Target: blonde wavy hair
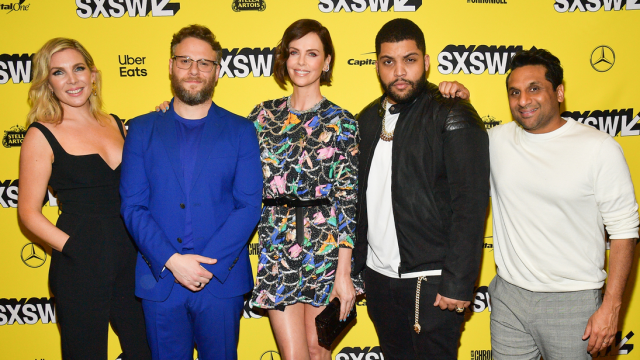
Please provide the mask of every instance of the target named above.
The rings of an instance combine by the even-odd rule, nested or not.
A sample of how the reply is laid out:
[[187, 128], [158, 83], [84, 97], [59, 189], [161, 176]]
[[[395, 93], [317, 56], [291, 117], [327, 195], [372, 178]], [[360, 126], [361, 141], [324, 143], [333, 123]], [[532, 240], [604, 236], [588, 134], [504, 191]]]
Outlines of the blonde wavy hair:
[[67, 38], [55, 38], [48, 41], [35, 55], [32, 62], [33, 75], [28, 97], [28, 101], [31, 108], [27, 116], [27, 120], [28, 124], [38, 121], [49, 123], [58, 124], [62, 122], [63, 116], [63, 109], [59, 101], [50, 89], [48, 80], [51, 60], [53, 54], [68, 49], [73, 49], [77, 51], [82, 55], [87, 66], [95, 75], [95, 91], [96, 95], [91, 94], [89, 98], [90, 106], [90, 110], [93, 116], [101, 124], [109, 119], [107, 114], [103, 109], [103, 104], [101, 94], [101, 74], [97, 69], [93, 59], [86, 49], [76, 40]]

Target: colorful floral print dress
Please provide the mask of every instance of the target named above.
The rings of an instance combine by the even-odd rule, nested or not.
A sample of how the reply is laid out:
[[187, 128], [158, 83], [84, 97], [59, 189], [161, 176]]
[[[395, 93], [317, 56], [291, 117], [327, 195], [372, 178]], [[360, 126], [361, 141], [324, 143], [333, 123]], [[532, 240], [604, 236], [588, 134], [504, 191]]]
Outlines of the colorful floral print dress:
[[[290, 195], [305, 200], [328, 198], [333, 204], [303, 208], [304, 220], [304, 242], [302, 248], [296, 240], [296, 223], [295, 208], [280, 206], [265, 206], [258, 227], [260, 251], [256, 283], [252, 296], [252, 305], [261, 308], [279, 308], [300, 302], [320, 306], [327, 304], [332, 290], [338, 263], [338, 252], [341, 247], [354, 248], [355, 231], [358, 136], [356, 122], [350, 113], [325, 99], [308, 111], [298, 113], [288, 108], [286, 97], [258, 104], [248, 117], [255, 124], [260, 144], [264, 183], [263, 198], [276, 198]], [[364, 293], [362, 281], [358, 278], [353, 280], [357, 294]]]

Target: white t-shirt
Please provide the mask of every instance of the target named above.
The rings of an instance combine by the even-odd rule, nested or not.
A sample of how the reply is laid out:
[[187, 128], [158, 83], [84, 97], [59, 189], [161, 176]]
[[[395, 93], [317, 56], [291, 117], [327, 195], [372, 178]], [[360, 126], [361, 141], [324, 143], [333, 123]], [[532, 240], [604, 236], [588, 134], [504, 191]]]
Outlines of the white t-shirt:
[[[380, 139], [376, 146], [373, 157], [368, 178], [367, 197], [368, 231], [368, 243], [367, 266], [380, 274], [393, 278], [399, 278], [400, 255], [394, 219], [391, 194], [392, 152], [393, 141], [384, 141]], [[393, 132], [400, 113], [390, 114], [389, 109], [393, 104], [388, 104], [386, 109], [385, 122], [385, 128], [387, 132]], [[421, 276], [428, 276], [441, 275], [441, 270], [431, 270], [402, 274], [402, 278], [415, 278]]]
[[510, 283], [531, 291], [542, 292], [566, 292], [601, 288], [607, 275], [604, 270], [605, 250], [605, 225], [611, 239], [638, 238], [638, 208], [630, 175], [621, 147], [610, 135], [566, 118], [566, 123], [558, 129], [547, 134], [530, 134], [513, 122], [489, 129], [490, 148], [494, 254], [498, 275]]

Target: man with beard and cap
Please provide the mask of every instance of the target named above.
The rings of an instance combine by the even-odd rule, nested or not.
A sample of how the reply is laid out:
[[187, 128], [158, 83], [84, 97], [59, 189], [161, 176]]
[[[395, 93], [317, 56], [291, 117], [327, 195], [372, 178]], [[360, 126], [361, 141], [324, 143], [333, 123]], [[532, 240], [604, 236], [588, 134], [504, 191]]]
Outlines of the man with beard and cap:
[[127, 227], [139, 249], [136, 271], [136, 295], [142, 299], [148, 338], [154, 359], [193, 359], [194, 343], [200, 359], [235, 359], [244, 294], [252, 289], [253, 283], [247, 243], [260, 215], [262, 194], [262, 176], [257, 137], [252, 123], [217, 106], [211, 99], [220, 69], [221, 47], [209, 29], [203, 26], [191, 25], [173, 35], [169, 68], [174, 96], [168, 111], [150, 113], [131, 120], [123, 152], [120, 191], [122, 199], [121, 211]]
[[488, 137], [481, 119], [468, 101], [441, 95], [437, 87], [425, 80], [429, 62], [423, 33], [417, 25], [406, 19], [395, 19], [385, 24], [376, 36], [377, 73], [385, 93], [362, 110], [357, 118], [360, 132], [357, 238], [354, 251], [354, 273], [363, 271], [369, 314], [374, 324], [386, 359], [457, 359], [458, 343], [465, 310], [470, 303], [482, 256], [485, 219], [489, 196], [489, 164]]

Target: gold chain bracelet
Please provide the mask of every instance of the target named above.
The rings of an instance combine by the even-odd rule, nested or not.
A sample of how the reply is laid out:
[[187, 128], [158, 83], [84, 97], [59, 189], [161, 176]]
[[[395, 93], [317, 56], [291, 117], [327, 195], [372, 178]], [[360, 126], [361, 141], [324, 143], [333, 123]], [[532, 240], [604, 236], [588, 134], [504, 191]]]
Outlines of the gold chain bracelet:
[[421, 327], [419, 323], [419, 304], [420, 296], [421, 284], [422, 280], [427, 281], [427, 277], [425, 276], [419, 276], [417, 282], [416, 292], [415, 309], [415, 322], [413, 328], [416, 333], [419, 334], [421, 330]]

